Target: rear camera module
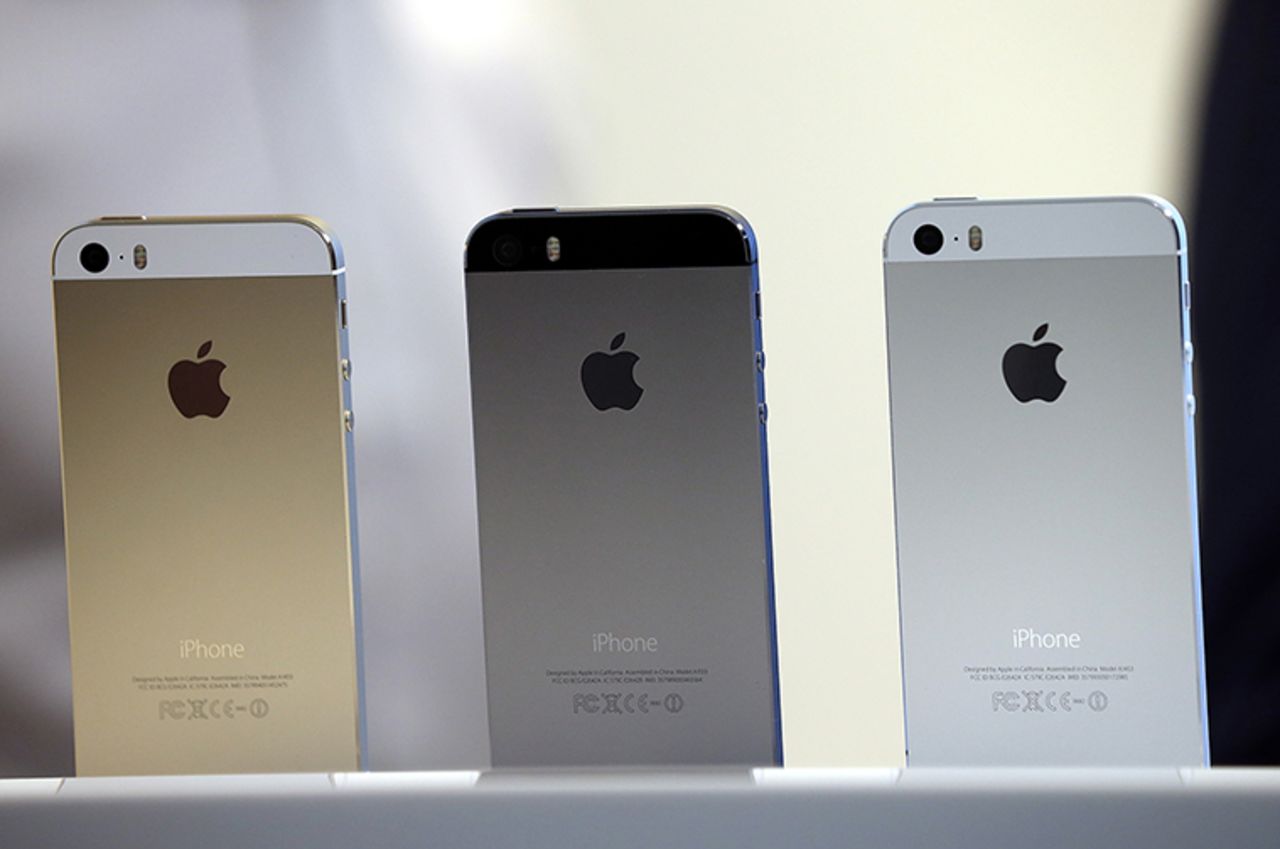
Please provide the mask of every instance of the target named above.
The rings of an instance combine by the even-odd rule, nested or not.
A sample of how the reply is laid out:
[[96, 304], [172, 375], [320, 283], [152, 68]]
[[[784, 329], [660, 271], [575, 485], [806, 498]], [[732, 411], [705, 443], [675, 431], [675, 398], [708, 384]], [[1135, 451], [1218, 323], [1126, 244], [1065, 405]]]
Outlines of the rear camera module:
[[518, 263], [523, 254], [523, 246], [517, 237], [510, 235], [502, 235], [496, 240], [493, 246], [493, 255], [496, 262], [505, 267], [510, 267]]
[[928, 255], [936, 254], [942, 247], [944, 242], [944, 236], [939, 228], [931, 224], [926, 224], [919, 227], [913, 235], [913, 242], [916, 248], [921, 254]]
[[110, 257], [109, 253], [103, 245], [95, 242], [87, 243], [81, 250], [79, 256], [82, 267], [87, 271], [94, 274], [101, 273], [108, 266]]

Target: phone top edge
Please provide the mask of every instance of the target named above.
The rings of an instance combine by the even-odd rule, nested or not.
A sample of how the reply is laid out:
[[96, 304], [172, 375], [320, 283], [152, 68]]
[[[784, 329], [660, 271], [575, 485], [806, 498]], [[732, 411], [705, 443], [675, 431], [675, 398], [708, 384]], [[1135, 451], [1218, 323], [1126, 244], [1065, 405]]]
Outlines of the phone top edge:
[[[468, 272], [516, 272], [538, 270], [588, 270], [636, 268], [750, 266], [757, 262], [758, 250], [754, 232], [744, 216], [725, 206], [689, 206], [683, 207], [554, 208], [519, 208], [496, 213], [480, 220], [469, 232], [464, 247], [464, 270]], [[493, 253], [500, 238], [519, 242], [518, 258], [504, 263]], [[553, 236], [558, 239], [559, 257], [552, 259], [548, 241]]]
[[[1181, 217], [1173, 203], [1152, 194], [1094, 197], [1027, 199], [938, 199], [911, 204], [893, 215], [885, 232], [881, 254], [885, 263], [1098, 257], [1180, 255], [1186, 249], [1186, 231]], [[942, 247], [932, 255], [921, 254], [912, 241], [916, 229], [930, 223], [944, 232]], [[968, 241], [973, 227], [979, 228], [980, 248], [971, 249]]]
[[[341, 274], [346, 268], [341, 244], [324, 222], [309, 215], [287, 215], [151, 216], [104, 216], [67, 229], [56, 241], [51, 258], [51, 270], [54, 280], [111, 280], [157, 278], [306, 276]], [[90, 242], [108, 243], [108, 266], [95, 274], [82, 267], [79, 252]], [[147, 263], [139, 269], [132, 260], [135, 246], [146, 246]]]

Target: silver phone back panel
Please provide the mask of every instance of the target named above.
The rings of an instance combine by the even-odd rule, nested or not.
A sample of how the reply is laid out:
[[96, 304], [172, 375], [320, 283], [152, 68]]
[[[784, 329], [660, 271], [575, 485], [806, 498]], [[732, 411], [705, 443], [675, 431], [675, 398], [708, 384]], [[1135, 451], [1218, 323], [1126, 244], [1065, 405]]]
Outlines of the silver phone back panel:
[[[1184, 356], [1183, 274], [1170, 221], [1169, 251], [1153, 255], [1036, 259], [887, 261], [885, 268], [892, 428], [908, 756], [911, 765], [1199, 765], [1206, 761], [1200, 650], [1193, 475], [1189, 473], [1189, 372]], [[1019, 345], [1059, 344], [1058, 370], [1067, 383], [1056, 400], [1016, 400], [1002, 370], [1007, 349]], [[1052, 226], [1052, 210], [1030, 204], [1017, 213]]]
[[[467, 287], [491, 744], [494, 765], [772, 764], [778, 760], [778, 724], [764, 484], [763, 426], [759, 417], [754, 266], [724, 268], [468, 273]], [[604, 351], [624, 332], [618, 349], [638, 356], [633, 375], [644, 391], [634, 408], [599, 410], [588, 400], [580, 373], [585, 357]]]

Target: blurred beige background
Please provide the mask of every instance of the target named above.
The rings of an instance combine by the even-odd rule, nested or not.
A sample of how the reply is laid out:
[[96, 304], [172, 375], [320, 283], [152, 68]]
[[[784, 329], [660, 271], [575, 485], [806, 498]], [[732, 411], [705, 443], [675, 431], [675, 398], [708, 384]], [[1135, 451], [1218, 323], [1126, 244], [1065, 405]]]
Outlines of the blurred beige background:
[[1187, 208], [1187, 169], [1198, 132], [1203, 54], [1216, 14], [1207, 0], [791, 3], [541, 0], [326, 2], [12, 2], [0, 33], [0, 253], [5, 259], [0, 382], [8, 407], [0, 451], [0, 775], [70, 772], [70, 710], [48, 269], [49, 250], [61, 230], [101, 213], [310, 212], [329, 220], [345, 244], [351, 293], [371, 748], [377, 769], [483, 765], [487, 758], [460, 260], [463, 237], [480, 216], [509, 206], [719, 203], [736, 207], [754, 223], [761, 246], [785, 737], [788, 764], [894, 765], [903, 757], [879, 249], [884, 226], [900, 206], [936, 195], [1011, 196], [1157, 192]]

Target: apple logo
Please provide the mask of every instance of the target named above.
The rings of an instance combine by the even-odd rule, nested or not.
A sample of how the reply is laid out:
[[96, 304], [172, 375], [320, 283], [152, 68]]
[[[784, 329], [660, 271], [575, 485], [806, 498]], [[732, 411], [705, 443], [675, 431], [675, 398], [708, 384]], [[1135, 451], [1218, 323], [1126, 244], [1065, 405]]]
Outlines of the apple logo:
[[[223, 391], [220, 382], [221, 375], [226, 366], [224, 362], [214, 359], [199, 361], [183, 360], [174, 364], [168, 373], [168, 386], [170, 395], [177, 410], [188, 419], [203, 415], [213, 418], [221, 417], [231, 398]], [[211, 339], [202, 344], [197, 353], [197, 359], [202, 359], [210, 353], [213, 343]]]
[[[1032, 400], [1040, 400], [1051, 403], [1057, 400], [1066, 386], [1066, 380], [1058, 373], [1056, 361], [1063, 349], [1057, 343], [1047, 342], [1035, 346], [1022, 343], [1014, 344], [1005, 352], [1002, 363], [1004, 379], [1010, 391], [1019, 402], [1026, 403]], [[1032, 341], [1037, 343], [1044, 338], [1050, 326], [1046, 323], [1039, 326], [1033, 334]]]
[[625, 339], [625, 332], [616, 335], [610, 345], [610, 350], [618, 353], [595, 352], [587, 356], [582, 363], [580, 373], [582, 385], [588, 399], [597, 410], [603, 411], [616, 407], [628, 412], [635, 407], [644, 391], [635, 381], [633, 371], [639, 357], [631, 351], [618, 351]]

